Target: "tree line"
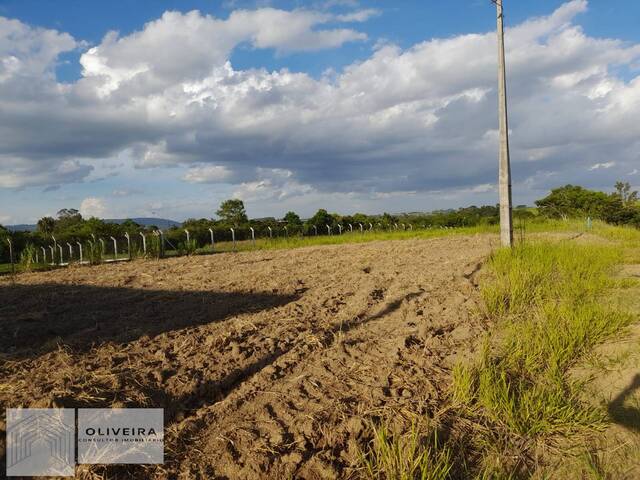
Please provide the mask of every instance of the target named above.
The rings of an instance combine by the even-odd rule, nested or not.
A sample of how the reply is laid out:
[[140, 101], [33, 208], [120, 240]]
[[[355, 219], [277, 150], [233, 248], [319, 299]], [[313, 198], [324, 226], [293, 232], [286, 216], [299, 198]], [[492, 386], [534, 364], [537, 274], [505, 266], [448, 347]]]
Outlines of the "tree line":
[[[311, 217], [304, 220], [292, 210], [280, 218], [249, 219], [243, 201], [238, 199], [230, 199], [223, 202], [216, 212], [217, 219], [188, 219], [179, 227], [173, 227], [164, 231], [165, 239], [173, 248], [187, 250], [210, 243], [212, 231], [215, 241], [230, 241], [232, 227], [237, 241], [251, 239], [251, 227], [258, 238], [270, 237], [325, 235], [338, 232], [339, 226], [347, 230], [350, 223], [357, 232], [362, 224], [362, 229], [388, 230], [399, 228], [449, 228], [499, 224], [499, 206], [472, 206], [463, 208], [422, 213], [369, 215], [361, 213], [342, 215], [321, 208]], [[568, 185], [552, 190], [545, 198], [536, 201], [536, 210], [522, 205], [513, 210], [516, 222], [548, 218], [592, 218], [619, 225], [626, 224], [640, 228], [640, 205], [637, 191], [632, 191], [629, 183], [617, 182], [613, 193], [590, 190], [580, 186]], [[11, 238], [17, 253], [29, 245], [37, 248], [50, 245], [54, 236], [59, 244], [90, 241], [93, 237], [108, 239], [112, 237], [122, 239], [127, 232], [130, 236], [135, 248], [139, 248], [141, 239], [139, 234], [151, 235], [158, 230], [156, 226], [142, 226], [129, 219], [119, 224], [106, 222], [95, 217], [84, 219], [77, 209], [61, 209], [54, 217], [44, 217], [40, 219], [34, 232], [10, 232], [0, 225], [0, 262], [8, 262], [8, 252], [6, 238]], [[189, 230], [190, 237], [187, 243], [185, 229]]]

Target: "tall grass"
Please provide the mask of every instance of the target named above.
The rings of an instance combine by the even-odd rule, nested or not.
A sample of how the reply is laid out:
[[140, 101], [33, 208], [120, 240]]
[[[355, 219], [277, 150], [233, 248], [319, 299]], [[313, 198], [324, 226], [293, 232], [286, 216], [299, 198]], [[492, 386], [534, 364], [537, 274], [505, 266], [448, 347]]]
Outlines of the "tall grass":
[[21, 270], [27, 272], [31, 271], [36, 264], [36, 248], [32, 243], [28, 243], [23, 250], [20, 255], [19, 263]]
[[448, 479], [453, 466], [452, 451], [445, 446], [440, 445], [437, 432], [431, 429], [419, 428], [415, 422], [407, 433], [394, 432], [385, 425], [374, 427], [374, 435], [369, 445], [368, 451], [362, 455], [362, 462], [366, 476], [372, 479], [387, 480], [443, 480]]
[[622, 261], [621, 248], [614, 244], [577, 244], [573, 242], [535, 242], [496, 252], [489, 261], [490, 278], [481, 289], [488, 314], [497, 324], [495, 338], [488, 342], [478, 363], [470, 366], [458, 366], [454, 369], [452, 396], [454, 401], [467, 407], [473, 414], [489, 423], [491, 430], [501, 430], [506, 435], [532, 441], [542, 436], [600, 427], [607, 416], [599, 409], [585, 404], [580, 397], [580, 384], [569, 379], [567, 372], [592, 347], [618, 332], [635, 320], [631, 314], [616, 310], [606, 302], [607, 291], [616, 284], [611, 277], [615, 266]]

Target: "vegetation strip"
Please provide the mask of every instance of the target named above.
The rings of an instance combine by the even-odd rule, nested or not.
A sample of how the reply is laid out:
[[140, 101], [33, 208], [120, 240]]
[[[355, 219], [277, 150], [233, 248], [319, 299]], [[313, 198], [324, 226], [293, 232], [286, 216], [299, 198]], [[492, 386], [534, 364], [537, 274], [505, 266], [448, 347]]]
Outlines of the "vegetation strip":
[[[414, 423], [405, 433], [394, 432], [387, 426], [391, 421], [375, 426], [373, 438], [362, 455], [363, 470], [370, 478], [435, 479], [460, 478], [529, 478], [544, 469], [545, 457], [539, 445], [549, 446], [563, 439], [574, 438], [576, 446], [590, 432], [606, 428], [609, 421], [606, 408], [586, 401], [581, 395], [583, 383], [573, 379], [568, 372], [595, 346], [619, 334], [637, 319], [637, 315], [616, 308], [607, 298], [614, 289], [627, 287], [630, 283], [612, 277], [616, 267], [625, 261], [637, 261], [640, 233], [634, 229], [597, 224], [594, 228], [599, 237], [615, 242], [597, 241], [565, 242], [542, 240], [522, 243], [512, 250], [497, 250], [490, 259], [481, 291], [488, 318], [494, 326], [492, 334], [487, 337], [481, 358], [470, 364], [459, 364], [454, 368], [450, 404], [432, 419], [426, 419], [419, 430]], [[446, 435], [441, 434], [443, 419], [449, 425]]]

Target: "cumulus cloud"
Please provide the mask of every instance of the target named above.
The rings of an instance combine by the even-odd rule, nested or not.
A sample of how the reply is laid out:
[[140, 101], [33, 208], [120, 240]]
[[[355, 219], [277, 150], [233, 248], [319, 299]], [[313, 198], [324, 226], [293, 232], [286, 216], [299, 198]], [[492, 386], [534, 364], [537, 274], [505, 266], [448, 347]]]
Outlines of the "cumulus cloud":
[[[185, 13], [173, 11], [165, 12], [160, 19], [147, 23], [143, 30], [121, 38], [113, 31], [106, 35], [101, 44], [90, 49], [80, 58], [85, 78], [92, 79], [98, 94], [103, 97], [125, 85], [133, 93], [150, 93], [185, 81], [202, 79], [210, 75], [214, 67], [224, 64], [234, 47], [246, 41], [256, 48], [272, 48], [280, 52], [308, 51], [337, 47], [347, 42], [367, 39], [366, 34], [345, 28], [314, 28], [334, 20], [333, 15], [305, 10], [284, 11], [272, 8], [264, 8], [255, 10], [235, 10], [225, 21], [196, 11]], [[342, 22], [364, 21], [372, 13], [364, 11], [355, 13], [353, 18], [340, 18]]]
[[[239, 196], [257, 201], [274, 201], [329, 193], [366, 196], [454, 190], [467, 194], [495, 194], [488, 186], [495, 183], [497, 146], [495, 31], [425, 41], [404, 49], [389, 43], [378, 44], [369, 57], [321, 78], [287, 70], [235, 69], [229, 58], [239, 45], [276, 50], [277, 54], [334, 47], [368, 38], [356, 29], [345, 28], [344, 22], [362, 22], [379, 12], [358, 9], [338, 15], [326, 10], [284, 10], [263, 8], [234, 11], [225, 20], [195, 12], [168, 12], [130, 35], [107, 34], [102, 42], [88, 49], [68, 35], [5, 19], [0, 22], [0, 109], [0, 161], [9, 166], [0, 173], [0, 189], [80, 181], [91, 173], [95, 160], [131, 150], [134, 167], [153, 169], [185, 167], [174, 179], [190, 183], [233, 183]], [[572, 0], [545, 16], [529, 20], [506, 30], [513, 170], [516, 184], [531, 191], [544, 190], [563, 180], [605, 187], [637, 166], [640, 105], [640, 79], [620, 76], [640, 60], [640, 45], [585, 35], [576, 17], [587, 9], [587, 0]], [[59, 53], [82, 47], [82, 78], [73, 83], [59, 84], [52, 72]]]
[[95, 197], [89, 197], [82, 200], [79, 210], [82, 216], [85, 218], [95, 217], [100, 218], [105, 218], [108, 213], [108, 208], [106, 203], [104, 199]]
[[315, 189], [310, 185], [306, 184], [302, 184], [293, 178], [293, 174], [290, 170], [258, 168], [256, 174], [259, 179], [249, 182], [243, 182], [238, 189], [234, 191], [233, 196], [241, 199], [247, 202], [253, 202], [269, 200], [282, 200], [305, 195], [315, 193]]
[[220, 183], [230, 179], [232, 172], [226, 166], [209, 165], [205, 166], [195, 167], [189, 169], [183, 178], [186, 181], [190, 183]]

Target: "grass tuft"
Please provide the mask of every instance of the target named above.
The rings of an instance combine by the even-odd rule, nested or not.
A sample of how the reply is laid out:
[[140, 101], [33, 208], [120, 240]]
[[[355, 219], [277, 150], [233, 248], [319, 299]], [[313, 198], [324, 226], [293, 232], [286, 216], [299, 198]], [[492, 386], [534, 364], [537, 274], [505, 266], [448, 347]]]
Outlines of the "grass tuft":
[[368, 451], [362, 457], [362, 462], [367, 478], [386, 480], [444, 480], [449, 478], [453, 463], [452, 454], [450, 449], [440, 444], [437, 432], [425, 433], [414, 423], [408, 432], [402, 434], [394, 432], [384, 425], [374, 428], [374, 436], [370, 443]]

